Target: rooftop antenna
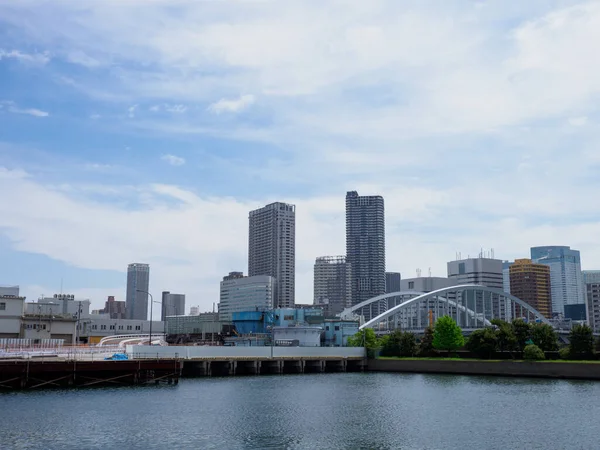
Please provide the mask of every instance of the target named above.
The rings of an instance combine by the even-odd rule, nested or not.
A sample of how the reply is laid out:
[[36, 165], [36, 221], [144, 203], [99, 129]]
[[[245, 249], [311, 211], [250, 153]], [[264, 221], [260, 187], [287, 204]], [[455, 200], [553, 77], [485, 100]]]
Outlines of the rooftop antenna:
[[494, 250], [492, 247], [491, 252], [491, 258], [494, 259]]
[[431, 267], [429, 267], [428, 274], [429, 278], [431, 278], [432, 274]]
[[420, 278], [421, 276], [421, 274], [422, 272], [420, 268], [417, 268], [416, 270], [417, 278]]

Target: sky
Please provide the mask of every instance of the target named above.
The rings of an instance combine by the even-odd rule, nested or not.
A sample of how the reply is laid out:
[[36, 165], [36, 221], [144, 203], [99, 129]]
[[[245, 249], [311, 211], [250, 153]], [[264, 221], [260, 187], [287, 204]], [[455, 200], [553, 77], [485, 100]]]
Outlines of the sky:
[[18, 284], [29, 300], [61, 291], [92, 300], [92, 308], [102, 307], [108, 294], [124, 301], [127, 263], [142, 262], [151, 265], [150, 289], [156, 299], [163, 290], [187, 294], [186, 304], [210, 311], [218, 300], [220, 280], [230, 271], [247, 271], [248, 212], [276, 200], [296, 204], [296, 302], [312, 303], [314, 258], [345, 253], [345, 192], [384, 196], [386, 209], [386, 268], [410, 279], [420, 268], [423, 275], [446, 276], [446, 262], [493, 248], [496, 259], [528, 258], [531, 245], [568, 245], [581, 251], [583, 269], [600, 269], [600, 216], [597, 199], [600, 186], [600, 57], [600, 1], [530, 0], [526, 2], [447, 0], [225, 0], [217, 1], [145, 0], [66, 1], [0, 0], [0, 284]]

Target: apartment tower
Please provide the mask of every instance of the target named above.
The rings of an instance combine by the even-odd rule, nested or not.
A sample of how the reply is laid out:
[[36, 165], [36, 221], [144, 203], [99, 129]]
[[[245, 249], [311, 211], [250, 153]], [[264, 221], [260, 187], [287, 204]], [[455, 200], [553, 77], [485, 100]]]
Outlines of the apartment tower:
[[[347, 261], [351, 266], [352, 274], [351, 293], [353, 305], [357, 304], [386, 292], [385, 252], [385, 223], [384, 200], [382, 196], [361, 196], [355, 191], [349, 191], [346, 196], [346, 255]], [[374, 314], [383, 311], [373, 311]]]
[[127, 278], [126, 309], [127, 319], [134, 320], [148, 320], [148, 302], [149, 276], [149, 264], [133, 263], [128, 265]]
[[273, 307], [293, 307], [295, 303], [295, 206], [290, 204], [276, 202], [249, 213], [249, 237], [248, 268], [249, 276], [269, 276], [274, 278], [274, 284]]

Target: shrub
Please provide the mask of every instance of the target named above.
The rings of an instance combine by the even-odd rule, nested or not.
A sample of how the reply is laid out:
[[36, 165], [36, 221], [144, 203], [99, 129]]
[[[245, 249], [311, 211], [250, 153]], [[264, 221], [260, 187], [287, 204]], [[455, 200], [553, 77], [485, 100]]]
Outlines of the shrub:
[[559, 353], [560, 359], [565, 360], [566, 360], [570, 359], [571, 355], [570, 354], [570, 349], [567, 345], [559, 350]]
[[534, 344], [530, 344], [525, 347], [523, 354], [525, 360], [533, 361], [538, 360], [543, 360], [545, 359], [545, 355], [543, 351], [537, 346]]

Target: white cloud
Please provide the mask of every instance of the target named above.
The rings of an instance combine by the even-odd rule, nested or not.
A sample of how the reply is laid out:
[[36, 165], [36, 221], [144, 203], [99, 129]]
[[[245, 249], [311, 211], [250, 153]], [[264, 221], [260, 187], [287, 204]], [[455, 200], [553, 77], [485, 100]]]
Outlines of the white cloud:
[[83, 52], [79, 50], [74, 50], [76, 51], [69, 52], [67, 56], [67, 60], [71, 63], [81, 65], [88, 68], [97, 68], [102, 64], [97, 60], [89, 56]]
[[137, 104], [135, 105], [133, 105], [128, 108], [128, 117], [130, 118], [134, 118], [135, 116], [135, 112], [138, 106]]
[[568, 119], [568, 123], [573, 126], [578, 127], [584, 126], [588, 121], [588, 118], [585, 116], [582, 116], [578, 117], [573, 117]]
[[30, 115], [36, 117], [45, 117], [49, 116], [49, 113], [35, 108], [22, 108], [17, 106], [14, 102], [10, 101], [0, 101], [0, 111], [4, 110], [11, 113], [20, 114]]
[[185, 159], [171, 154], [165, 154], [160, 158], [164, 161], [173, 166], [180, 166], [185, 164]]
[[101, 119], [101, 115], [96, 113], [94, 113], [90, 115], [90, 119], [95, 120], [99, 119], [100, 117]]
[[247, 108], [255, 102], [255, 97], [252, 95], [243, 95], [236, 99], [222, 99], [212, 104], [208, 108], [208, 110], [216, 114], [220, 114], [225, 112], [236, 113], [241, 111]]
[[37, 65], [43, 65], [47, 64], [50, 60], [50, 56], [47, 52], [43, 53], [35, 53], [31, 54], [22, 52], [18, 50], [6, 50], [0, 48], [0, 60], [5, 59], [14, 59], [24, 63], [27, 63]]
[[154, 105], [150, 107], [149, 106], [149, 111], [154, 112], [158, 112], [160, 109], [160, 105]]
[[165, 109], [167, 112], [178, 113], [182, 113], [186, 112], [188, 108], [184, 105], [183, 104], [179, 104], [171, 105], [168, 104], [164, 105]]

